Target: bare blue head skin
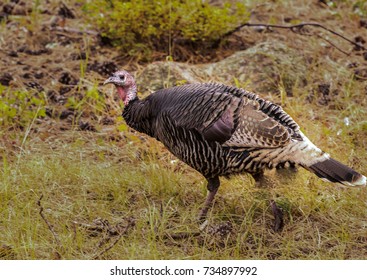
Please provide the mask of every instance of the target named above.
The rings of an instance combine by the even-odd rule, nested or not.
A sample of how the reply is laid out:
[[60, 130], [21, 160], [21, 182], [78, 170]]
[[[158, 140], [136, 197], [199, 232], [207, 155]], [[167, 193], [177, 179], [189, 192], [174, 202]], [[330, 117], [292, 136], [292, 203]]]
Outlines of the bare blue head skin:
[[126, 107], [128, 105], [130, 101], [136, 98], [137, 90], [136, 84], [134, 79], [130, 73], [124, 70], [121, 70], [116, 72], [106, 80], [105, 79], [104, 85], [109, 84], [114, 84], [120, 97], [123, 101]]

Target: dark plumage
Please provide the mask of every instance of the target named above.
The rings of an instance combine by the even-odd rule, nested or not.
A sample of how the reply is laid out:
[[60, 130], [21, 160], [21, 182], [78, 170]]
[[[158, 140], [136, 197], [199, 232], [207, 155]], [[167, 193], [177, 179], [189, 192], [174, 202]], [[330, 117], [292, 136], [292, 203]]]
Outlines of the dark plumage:
[[219, 176], [228, 175], [236, 173], [247, 172], [257, 177], [266, 168], [290, 165], [300, 165], [323, 179], [349, 186], [362, 186], [366, 184], [366, 178], [352, 169], [333, 159], [326, 153], [317, 148], [300, 130], [296, 122], [279, 106], [263, 99], [250, 92], [237, 88], [215, 83], [191, 84], [159, 90], [144, 99], [140, 100], [136, 94], [137, 90], [134, 78], [127, 72], [123, 70], [117, 72], [104, 82], [105, 84], [112, 83], [116, 86], [118, 93], [124, 102], [125, 106], [122, 114], [128, 125], [134, 129], [155, 138], [163, 143], [170, 152], [199, 172], [208, 180], [208, 188], [209, 192], [205, 205], [200, 214], [201, 218], [205, 216], [219, 186]]

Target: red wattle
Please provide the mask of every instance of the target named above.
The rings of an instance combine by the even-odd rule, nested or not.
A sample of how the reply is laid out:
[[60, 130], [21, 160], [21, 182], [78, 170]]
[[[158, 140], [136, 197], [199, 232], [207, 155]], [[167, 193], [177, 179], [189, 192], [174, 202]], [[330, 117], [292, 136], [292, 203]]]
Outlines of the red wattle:
[[125, 102], [127, 95], [124, 89], [125, 88], [119, 87], [117, 87], [117, 91], [121, 99]]

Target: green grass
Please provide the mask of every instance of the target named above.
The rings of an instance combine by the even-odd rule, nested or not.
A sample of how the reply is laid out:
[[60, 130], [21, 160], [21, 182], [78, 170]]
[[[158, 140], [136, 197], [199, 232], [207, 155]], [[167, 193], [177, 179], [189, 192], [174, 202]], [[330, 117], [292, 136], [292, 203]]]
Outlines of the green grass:
[[[274, 172], [269, 174], [270, 182], [268, 187], [255, 187], [251, 178], [246, 175], [235, 176], [231, 179], [224, 179], [209, 217], [209, 228], [199, 235], [176, 240], [169, 237], [184, 232], [198, 232], [198, 225], [195, 218], [206, 196], [204, 179], [194, 171], [177, 161], [155, 140], [131, 136], [129, 140], [112, 141], [102, 134], [77, 132], [68, 132], [55, 140], [41, 141], [34, 134], [25, 144], [22, 151], [4, 154], [0, 182], [0, 237], [3, 253], [1, 258], [30, 259], [90, 259], [95, 257], [103, 259], [260, 259], [364, 259], [367, 252], [365, 244], [367, 231], [365, 202], [367, 198], [366, 189], [352, 188], [341, 188], [325, 183], [306, 171], [300, 170], [296, 175], [286, 176]], [[100, 253], [120, 237], [110, 234], [107, 225], [97, 232], [83, 225], [95, 225], [98, 221], [108, 221], [110, 228], [125, 227], [131, 219], [135, 222], [114, 246], [104, 254]], [[274, 199], [285, 212], [285, 228], [280, 234], [272, 230], [273, 218], [269, 204], [269, 199]], [[40, 214], [39, 200], [42, 194], [43, 215], [57, 235], [56, 239]], [[218, 233], [222, 227], [224, 234]]]

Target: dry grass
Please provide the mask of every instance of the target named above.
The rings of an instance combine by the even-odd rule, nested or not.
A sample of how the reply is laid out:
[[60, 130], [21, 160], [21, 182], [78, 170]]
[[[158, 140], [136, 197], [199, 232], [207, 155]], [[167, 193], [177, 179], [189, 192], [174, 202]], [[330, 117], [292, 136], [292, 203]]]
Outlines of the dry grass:
[[[236, 176], [229, 180], [224, 178], [209, 219], [209, 227], [199, 235], [195, 235], [199, 230], [195, 218], [205, 198], [205, 182], [201, 176], [173, 158], [159, 143], [151, 139], [143, 139], [112, 141], [102, 134], [75, 132], [68, 132], [54, 140], [44, 142], [36, 137], [30, 137], [22, 151], [4, 156], [1, 174], [1, 204], [0, 238], [8, 250], [3, 258], [30, 259], [50, 259], [54, 258], [77, 259], [105, 258], [110, 259], [309, 259], [364, 259], [367, 253], [366, 240], [367, 233], [366, 214], [366, 189], [337, 187], [323, 182], [302, 169], [297, 174], [286, 176], [282, 173], [269, 173], [270, 183], [268, 187], [254, 187], [252, 179], [247, 175]], [[281, 233], [275, 233], [272, 229], [273, 217], [268, 203], [273, 198], [285, 212], [285, 227]], [[335, 147], [338, 157], [350, 157], [351, 152], [341, 139], [339, 148]], [[119, 241], [106, 253], [99, 254], [111, 244], [128, 224], [130, 225]], [[39, 213], [40, 209], [38, 204], [41, 194], [44, 217], [54, 230], [49, 229]], [[194, 235], [174, 240], [182, 231]], [[359, 165], [365, 165], [366, 157], [358, 157]], [[361, 154], [363, 149], [359, 148], [352, 153]], [[318, 135], [319, 131], [314, 131], [314, 135]]]

